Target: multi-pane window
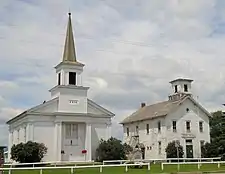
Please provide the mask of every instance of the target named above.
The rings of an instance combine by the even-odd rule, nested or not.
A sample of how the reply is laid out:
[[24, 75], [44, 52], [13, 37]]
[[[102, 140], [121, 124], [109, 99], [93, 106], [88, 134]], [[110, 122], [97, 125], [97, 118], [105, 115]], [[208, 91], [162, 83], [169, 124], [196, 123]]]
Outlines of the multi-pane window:
[[173, 131], [173, 132], [177, 132], [176, 123], [176, 121], [172, 121]]
[[158, 133], [162, 132], [161, 131], [161, 121], [158, 121]]
[[191, 121], [186, 121], [186, 128], [187, 132], [190, 132], [191, 131], [190, 122]]
[[161, 141], [159, 141], [158, 144], [158, 153], [160, 156], [161, 152]]
[[129, 136], [129, 128], [127, 126], [126, 134], [127, 132], [127, 136]]
[[203, 132], [203, 122], [201, 120], [199, 123], [199, 131], [202, 132]]
[[149, 124], [146, 124], [146, 133], [149, 134]]
[[70, 123], [69, 124], [65, 124], [65, 130], [66, 138], [69, 139], [78, 139], [78, 124]]
[[186, 84], [184, 84], [184, 92], [188, 92], [188, 85]]

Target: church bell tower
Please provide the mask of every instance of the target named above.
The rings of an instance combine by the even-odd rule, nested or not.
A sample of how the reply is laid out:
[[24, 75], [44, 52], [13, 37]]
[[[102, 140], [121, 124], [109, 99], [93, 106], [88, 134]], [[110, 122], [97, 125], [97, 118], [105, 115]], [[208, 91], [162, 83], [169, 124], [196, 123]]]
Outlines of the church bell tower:
[[193, 81], [193, 80], [185, 78], [179, 78], [177, 79], [176, 79], [172, 81], [170, 81], [171, 86], [173, 91], [171, 95], [169, 95], [169, 100], [179, 100], [185, 97], [186, 96], [191, 96], [192, 98], [191, 88], [191, 84]]
[[68, 21], [66, 35], [64, 48], [63, 57], [62, 61], [55, 67], [56, 71], [57, 79], [57, 83], [55, 87], [54, 87], [50, 90], [52, 99], [58, 97], [59, 97], [59, 101], [58, 110], [60, 112], [73, 112], [86, 113], [87, 111], [87, 92], [89, 88], [90, 87], [84, 87], [82, 84], [82, 74], [84, 66], [85, 65], [77, 61], [75, 46], [73, 34], [71, 17], [71, 13], [68, 13]]

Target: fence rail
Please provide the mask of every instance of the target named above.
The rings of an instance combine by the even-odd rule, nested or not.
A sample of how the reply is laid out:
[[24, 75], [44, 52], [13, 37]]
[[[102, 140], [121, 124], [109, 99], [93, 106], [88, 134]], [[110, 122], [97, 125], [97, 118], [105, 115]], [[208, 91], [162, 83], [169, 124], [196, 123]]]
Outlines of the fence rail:
[[217, 167], [220, 168], [221, 164], [225, 164], [225, 161], [198, 161], [196, 162], [180, 162], [166, 163], [161, 163], [161, 168], [162, 172], [164, 169], [164, 165], [177, 165], [178, 170], [180, 169], [180, 165], [184, 165], [186, 164], [188, 165], [193, 164], [197, 164], [197, 168], [200, 169], [203, 163], [204, 164], [217, 164]]
[[127, 172], [128, 171], [128, 167], [131, 166], [147, 166], [147, 170], [150, 170], [150, 163], [141, 163], [137, 164], [122, 164], [106, 165], [91, 165], [87, 166], [89, 165], [83, 166], [64, 166], [48, 167], [29, 167], [13, 168], [0, 168], [0, 171], [8, 171], [9, 174], [11, 174], [11, 171], [14, 170], [39, 170], [41, 174], [43, 173], [43, 170], [54, 169], [70, 169], [71, 173], [72, 174], [73, 174], [75, 169], [93, 168], [99, 168], [100, 173], [102, 173], [103, 168], [108, 167], [125, 167], [125, 171]]
[[30, 165], [34, 167], [35, 167], [35, 165], [47, 164], [57, 166], [57, 164], [75, 164], [75, 165], [80, 163], [84, 163], [86, 164], [90, 163], [94, 163], [94, 160], [90, 161], [53, 161], [43, 162], [27, 163], [5, 163], [4, 166], [11, 166], [9, 167], [16, 166]]
[[105, 165], [107, 163], [118, 163], [122, 164], [128, 162], [154, 162], [154, 163], [157, 162], [162, 162], [169, 161], [167, 162], [172, 163], [172, 161], [185, 161], [183, 162], [190, 161], [205, 161], [209, 160], [213, 162], [215, 160], [221, 160], [221, 157], [217, 157], [213, 158], [169, 158], [153, 159], [144, 159], [128, 160], [105, 160], [103, 161], [103, 165]]

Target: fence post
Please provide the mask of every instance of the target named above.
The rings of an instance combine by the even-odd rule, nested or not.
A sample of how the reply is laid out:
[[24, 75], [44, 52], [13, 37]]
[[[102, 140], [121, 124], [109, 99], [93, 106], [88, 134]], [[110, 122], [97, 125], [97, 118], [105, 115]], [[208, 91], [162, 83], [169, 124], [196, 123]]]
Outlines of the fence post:
[[162, 162], [161, 164], [161, 170], [163, 171], [164, 170], [164, 166]]
[[148, 170], [150, 170], [150, 161], [148, 164]]
[[9, 169], [9, 174], [11, 174], [11, 169]]
[[72, 166], [71, 168], [71, 174], [73, 174], [74, 173], [73, 168]]
[[198, 171], [200, 169], [200, 165], [198, 161]]
[[40, 174], [42, 174], [42, 169], [40, 169]]
[[125, 170], [127, 173], [128, 170], [128, 166], [126, 165]]
[[220, 162], [218, 162], [218, 168], [220, 168]]
[[102, 166], [100, 166], [100, 173], [102, 173]]

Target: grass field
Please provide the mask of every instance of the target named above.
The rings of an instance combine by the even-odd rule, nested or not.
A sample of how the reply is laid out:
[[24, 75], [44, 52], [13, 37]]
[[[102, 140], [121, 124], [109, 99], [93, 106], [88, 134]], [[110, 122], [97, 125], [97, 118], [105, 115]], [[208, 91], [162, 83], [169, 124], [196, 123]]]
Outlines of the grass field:
[[[161, 170], [161, 168], [160, 164], [152, 164], [151, 166], [151, 170], [149, 171], [148, 172], [147, 167], [145, 167], [141, 169], [133, 168], [129, 167], [128, 172], [125, 172], [125, 167], [109, 167], [103, 168], [103, 169], [102, 173], [107, 174], [121, 174], [125, 173], [132, 174], [139, 174], [154, 173], [152, 174], [161, 173], [170, 173], [177, 172], [177, 165], [165, 165], [164, 167], [164, 171]], [[182, 164], [181, 166], [180, 164], [180, 172], [193, 172], [197, 171], [208, 172], [215, 172], [224, 171], [225, 174], [225, 165], [221, 165], [221, 166], [218, 170], [217, 164], [204, 164], [202, 165], [200, 170], [198, 170], [197, 165], [187, 165]], [[85, 174], [100, 174], [99, 168], [90, 168], [86, 169], [76, 169], [74, 173]], [[46, 170], [44, 169], [42, 173], [43, 174], [70, 174], [70, 169], [56, 169]], [[40, 174], [40, 170], [13, 170], [12, 169], [11, 174]], [[4, 174], [8, 174], [8, 171], [5, 171]]]

